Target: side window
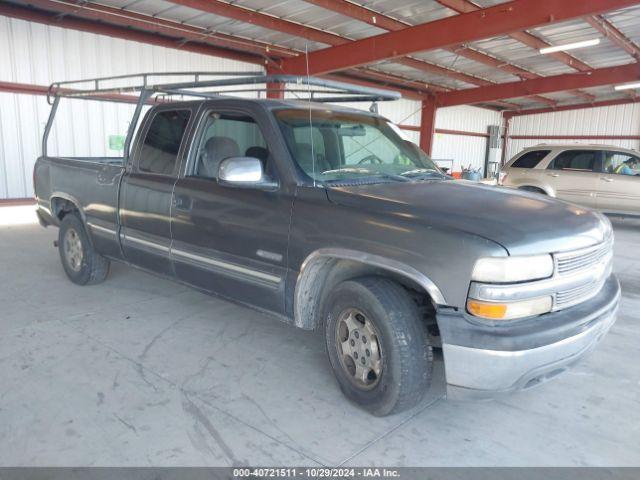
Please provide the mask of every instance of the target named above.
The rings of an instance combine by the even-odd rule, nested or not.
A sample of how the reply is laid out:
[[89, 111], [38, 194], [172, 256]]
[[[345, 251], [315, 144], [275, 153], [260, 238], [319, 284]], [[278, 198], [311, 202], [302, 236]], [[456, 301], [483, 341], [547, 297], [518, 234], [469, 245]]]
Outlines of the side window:
[[604, 165], [604, 172], [612, 174], [624, 174], [631, 175], [640, 173], [637, 171], [640, 166], [640, 158], [623, 152], [608, 151], [605, 152]]
[[550, 153], [550, 150], [534, 150], [526, 153], [516, 160], [511, 166], [513, 168], [522, 168], [531, 169], [536, 167], [540, 162], [543, 159]]
[[240, 114], [232, 114], [210, 113], [206, 119], [204, 129], [199, 141], [195, 169], [195, 175], [207, 178], [217, 178], [220, 163], [227, 158], [241, 156], [247, 156], [260, 159], [265, 166], [265, 172], [270, 170], [269, 160], [270, 154], [266, 141], [259, 127], [253, 118]]
[[568, 150], [559, 154], [549, 166], [548, 169], [561, 170], [580, 171], [584, 172], [593, 171], [596, 163], [596, 159], [599, 152], [591, 150]]
[[190, 110], [166, 110], [155, 114], [145, 137], [138, 161], [138, 169], [143, 172], [167, 175], [171, 175], [175, 170], [179, 150], [190, 116]]

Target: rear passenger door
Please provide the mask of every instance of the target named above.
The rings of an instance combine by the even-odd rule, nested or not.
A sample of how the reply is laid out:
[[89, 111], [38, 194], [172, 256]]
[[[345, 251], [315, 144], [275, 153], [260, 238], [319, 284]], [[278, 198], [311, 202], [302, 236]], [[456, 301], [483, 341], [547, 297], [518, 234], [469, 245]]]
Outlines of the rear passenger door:
[[150, 120], [146, 122], [122, 185], [120, 205], [121, 242], [125, 258], [133, 264], [155, 272], [167, 275], [174, 275], [169, 253], [171, 242], [171, 204], [172, 194], [184, 148], [184, 139], [191, 116], [191, 110], [187, 108], [178, 109], [168, 106], [152, 110]]
[[[172, 225], [173, 243], [171, 251], [176, 275], [179, 279], [197, 287], [281, 314], [284, 310], [284, 294], [289, 226], [293, 197], [281, 180], [274, 161], [274, 151], [266, 139], [278, 139], [278, 134], [268, 122], [259, 123], [255, 116], [247, 111], [205, 110], [193, 142], [193, 147], [185, 173], [177, 182], [174, 193]], [[217, 180], [220, 163], [228, 157], [248, 156], [260, 159], [268, 176], [281, 183], [277, 189], [269, 190], [252, 187], [234, 187], [220, 185]]]
[[[627, 175], [614, 173], [619, 166], [630, 159], [639, 157], [625, 152], [608, 151], [604, 153], [604, 166], [603, 171], [599, 176], [597, 196], [597, 208], [606, 212], [625, 214], [640, 215], [640, 176], [636, 175]], [[640, 171], [635, 172], [640, 175]]]
[[602, 164], [601, 151], [593, 150], [581, 150], [574, 149], [562, 151], [550, 162], [546, 172], [548, 182], [555, 190], [557, 198], [581, 205], [596, 208], [596, 195], [599, 172]]

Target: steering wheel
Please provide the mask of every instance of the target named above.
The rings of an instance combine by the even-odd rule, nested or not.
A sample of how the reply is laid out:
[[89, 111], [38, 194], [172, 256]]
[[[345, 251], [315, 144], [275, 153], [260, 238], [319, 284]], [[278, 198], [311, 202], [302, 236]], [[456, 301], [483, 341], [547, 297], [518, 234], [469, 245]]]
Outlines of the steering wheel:
[[361, 165], [366, 163], [375, 164], [383, 164], [383, 161], [375, 155], [371, 154], [361, 159], [358, 163], [358, 165]]

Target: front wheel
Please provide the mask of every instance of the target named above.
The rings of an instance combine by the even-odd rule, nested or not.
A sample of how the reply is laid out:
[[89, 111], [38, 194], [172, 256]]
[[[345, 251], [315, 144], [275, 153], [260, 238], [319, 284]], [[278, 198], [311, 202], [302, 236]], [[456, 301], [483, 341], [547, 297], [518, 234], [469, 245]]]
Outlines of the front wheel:
[[348, 398], [375, 415], [382, 416], [400, 412], [417, 404], [423, 397], [430, 385], [433, 357], [424, 326], [415, 303], [407, 292], [398, 284], [383, 277], [365, 277], [340, 283], [328, 296], [325, 308], [325, 341], [330, 362], [341, 389]]
[[110, 262], [95, 251], [86, 232], [82, 221], [74, 213], [66, 215], [62, 220], [59, 231], [58, 245], [61, 261], [66, 274], [72, 282], [81, 285], [94, 284], [102, 282], [108, 274]]

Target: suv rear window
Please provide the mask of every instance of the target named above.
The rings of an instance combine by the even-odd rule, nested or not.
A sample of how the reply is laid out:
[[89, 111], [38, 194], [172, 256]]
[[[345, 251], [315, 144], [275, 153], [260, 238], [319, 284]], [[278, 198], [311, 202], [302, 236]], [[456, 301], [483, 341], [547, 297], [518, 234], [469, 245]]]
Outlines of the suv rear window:
[[543, 158], [545, 158], [550, 152], [550, 150], [535, 150], [526, 153], [516, 160], [511, 166], [513, 168], [535, 168]]
[[596, 157], [599, 152], [592, 150], [568, 150], [559, 154], [549, 166], [548, 169], [561, 170], [594, 171]]

